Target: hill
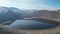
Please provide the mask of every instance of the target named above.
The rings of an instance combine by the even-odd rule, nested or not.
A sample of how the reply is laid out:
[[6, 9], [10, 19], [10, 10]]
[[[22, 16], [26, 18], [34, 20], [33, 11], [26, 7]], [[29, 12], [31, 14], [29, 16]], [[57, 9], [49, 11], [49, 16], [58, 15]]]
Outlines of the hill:
[[24, 15], [24, 11], [20, 10], [20, 9], [12, 7], [0, 7], [0, 24], [7, 21], [14, 21], [18, 19], [23, 19], [22, 15]]

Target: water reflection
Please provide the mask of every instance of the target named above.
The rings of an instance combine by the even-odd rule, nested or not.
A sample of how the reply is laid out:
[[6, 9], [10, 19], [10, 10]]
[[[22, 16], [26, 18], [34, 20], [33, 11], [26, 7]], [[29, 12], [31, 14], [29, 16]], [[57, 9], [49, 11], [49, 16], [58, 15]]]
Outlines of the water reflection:
[[19, 29], [42, 29], [49, 28], [57, 26], [57, 24], [51, 24], [42, 22], [35, 20], [16, 20], [16, 21], [9, 25], [8, 28], [12, 28]]

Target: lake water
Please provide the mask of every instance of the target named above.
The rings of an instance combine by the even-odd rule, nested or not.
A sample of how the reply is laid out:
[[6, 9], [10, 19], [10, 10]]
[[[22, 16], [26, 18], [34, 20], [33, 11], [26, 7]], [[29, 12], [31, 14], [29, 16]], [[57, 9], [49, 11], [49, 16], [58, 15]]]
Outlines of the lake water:
[[16, 20], [16, 21], [9, 25], [8, 28], [12, 28], [19, 29], [40, 29], [51, 28], [56, 26], [58, 25], [54, 24], [46, 23], [35, 20]]

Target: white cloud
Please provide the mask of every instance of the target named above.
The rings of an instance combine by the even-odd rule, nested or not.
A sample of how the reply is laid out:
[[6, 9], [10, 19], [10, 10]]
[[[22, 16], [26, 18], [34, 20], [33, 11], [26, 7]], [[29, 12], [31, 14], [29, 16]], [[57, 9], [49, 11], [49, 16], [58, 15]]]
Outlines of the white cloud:
[[8, 6], [10, 3], [10, 7], [13, 3], [12, 3], [6, 0], [0, 0], [0, 6]]
[[[40, 0], [40, 1], [39, 0], [33, 0], [33, 1], [32, 0], [14, 0], [14, 1], [10, 1], [10, 0], [0, 0], [0, 6], [7, 6], [7, 7], [16, 7], [21, 9], [49, 9], [52, 10], [52, 9], [58, 9], [56, 7], [50, 6], [42, 3], [43, 0]], [[35, 4], [31, 3], [31, 1], [33, 2], [34, 1], [34, 2], [36, 2]], [[39, 1], [39, 2], [41, 2], [41, 3], [37, 4], [37, 2]], [[17, 1], [19, 1], [18, 3]], [[36, 1], [38, 1], [36, 2]]]

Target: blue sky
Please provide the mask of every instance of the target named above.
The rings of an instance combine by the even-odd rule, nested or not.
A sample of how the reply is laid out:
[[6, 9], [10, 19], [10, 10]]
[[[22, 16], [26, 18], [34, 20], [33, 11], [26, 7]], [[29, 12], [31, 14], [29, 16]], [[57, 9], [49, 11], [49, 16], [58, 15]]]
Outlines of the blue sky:
[[49, 10], [60, 9], [60, 0], [0, 0], [0, 6], [12, 7], [16, 7], [22, 9], [45, 9]]

